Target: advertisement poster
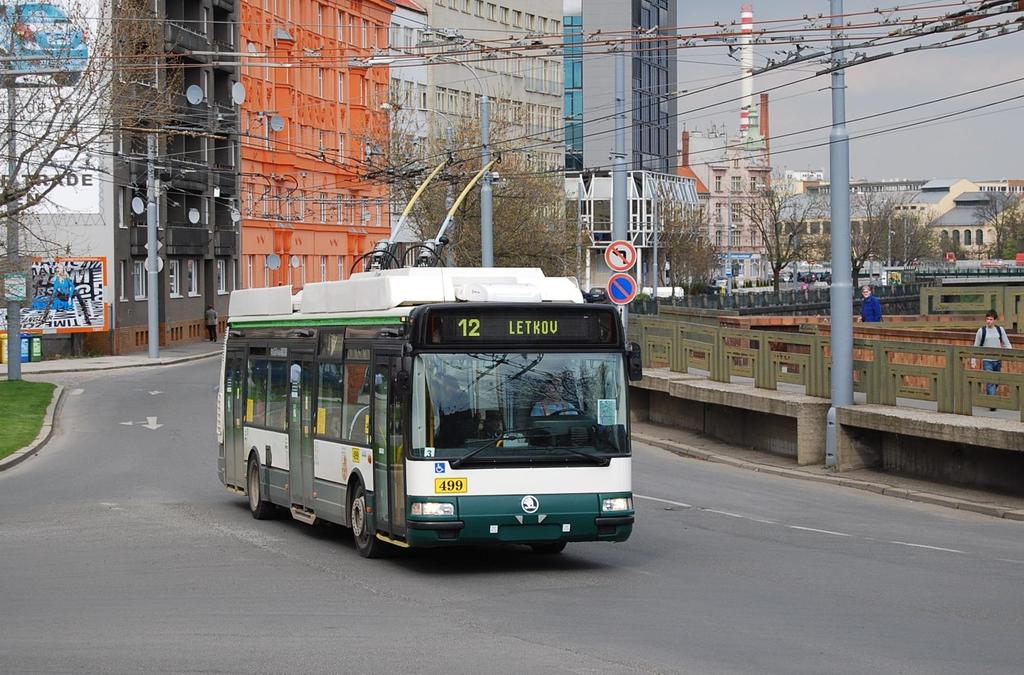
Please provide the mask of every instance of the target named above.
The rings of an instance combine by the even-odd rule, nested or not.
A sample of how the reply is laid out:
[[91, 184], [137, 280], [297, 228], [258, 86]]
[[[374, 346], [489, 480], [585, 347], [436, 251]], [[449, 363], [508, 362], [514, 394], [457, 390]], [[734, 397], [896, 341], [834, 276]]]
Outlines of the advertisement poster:
[[[96, 257], [68, 257], [51, 260], [39, 260], [32, 265], [29, 283], [29, 306], [23, 307], [20, 316], [22, 329], [30, 332], [63, 333], [101, 331], [108, 330], [107, 309], [105, 302], [106, 278], [105, 259]], [[0, 333], [7, 330], [6, 308], [0, 308]]]

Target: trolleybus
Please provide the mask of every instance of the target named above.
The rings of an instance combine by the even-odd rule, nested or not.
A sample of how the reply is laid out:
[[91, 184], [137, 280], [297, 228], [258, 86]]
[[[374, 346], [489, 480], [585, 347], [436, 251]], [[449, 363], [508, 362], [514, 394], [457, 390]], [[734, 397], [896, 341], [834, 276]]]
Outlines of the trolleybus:
[[569, 541], [626, 541], [633, 527], [628, 380], [641, 377], [639, 347], [625, 341], [618, 310], [610, 305], [585, 303], [575, 279], [547, 277], [538, 269], [413, 268], [357, 272], [349, 280], [308, 284], [294, 296], [290, 287], [238, 290], [231, 295], [219, 398], [219, 477], [228, 490], [247, 496], [252, 515], [261, 520], [282, 509], [306, 524], [321, 519], [352, 528], [359, 554], [373, 558], [390, 548], [507, 542], [530, 545], [539, 552], [560, 552]]

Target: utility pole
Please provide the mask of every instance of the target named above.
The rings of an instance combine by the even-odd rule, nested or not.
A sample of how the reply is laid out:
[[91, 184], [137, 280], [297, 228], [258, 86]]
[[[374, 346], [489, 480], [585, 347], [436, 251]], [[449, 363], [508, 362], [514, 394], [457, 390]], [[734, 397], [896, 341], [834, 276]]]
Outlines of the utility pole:
[[725, 275], [725, 287], [727, 296], [731, 296], [732, 292], [732, 287], [733, 269], [731, 255], [731, 238], [733, 226], [732, 221], [732, 192], [731, 187], [727, 187], [727, 208], [726, 219], [727, 225]]
[[[612, 221], [612, 240], [628, 240], [628, 220], [629, 216], [625, 143], [626, 116], [625, 111], [626, 89], [625, 64], [625, 42], [620, 40], [615, 49], [615, 73], [614, 78], [615, 90], [614, 145], [612, 155], [612, 175], [613, 181], [612, 200], [613, 204]], [[628, 336], [628, 307], [621, 305], [623, 332]]]
[[149, 358], [159, 358], [159, 289], [158, 284], [159, 266], [157, 233], [158, 211], [155, 166], [157, 151], [157, 136], [151, 132], [147, 138], [148, 161], [147, 166], [147, 245], [148, 253], [146, 263], [147, 272], [148, 352]]
[[[481, 267], [494, 267], [493, 252], [492, 203], [492, 188], [490, 171], [483, 176], [481, 188]], [[489, 145], [490, 125], [490, 102], [486, 93], [481, 92], [481, 127], [482, 165], [487, 166], [491, 160], [491, 154]]]
[[[8, 381], [21, 380], [21, 323], [20, 318], [21, 300], [8, 300], [7, 311], [7, 347]], [[13, 82], [7, 85], [8, 127], [8, 167], [7, 171], [8, 191], [13, 193], [17, 173], [15, 125], [16, 91]], [[12, 273], [20, 273], [19, 249], [20, 243], [20, 235], [16, 217], [12, 213], [16, 208], [17, 201], [9, 200], [6, 206], [7, 226], [7, 255]]]
[[[449, 158], [451, 158], [453, 153], [454, 141], [453, 135], [454, 131], [450, 120], [447, 124], [446, 135], [446, 151]], [[454, 184], [449, 180], [446, 191], [446, 213], [451, 210], [454, 200]], [[446, 256], [448, 266], [453, 267], [455, 262], [453, 250], [448, 247]], [[452, 227], [457, 226], [453, 220]]]
[[843, 0], [831, 0], [832, 62], [832, 128], [830, 133], [831, 233], [832, 282], [830, 290], [831, 340], [832, 363], [831, 368], [831, 405], [827, 416], [826, 466], [833, 467], [837, 465], [837, 439], [836, 416], [837, 407], [853, 405], [853, 332], [851, 239], [849, 193], [849, 139], [846, 125], [844, 68], [845, 64], [843, 28]]

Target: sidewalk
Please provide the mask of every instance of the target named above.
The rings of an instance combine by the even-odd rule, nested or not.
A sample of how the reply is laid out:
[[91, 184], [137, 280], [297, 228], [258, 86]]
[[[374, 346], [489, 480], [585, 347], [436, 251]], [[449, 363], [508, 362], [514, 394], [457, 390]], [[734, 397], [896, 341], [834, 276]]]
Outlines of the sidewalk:
[[898, 498], [938, 505], [1011, 520], [1024, 521], [1024, 498], [993, 492], [912, 478], [877, 470], [864, 469], [839, 472], [817, 465], [799, 466], [790, 458], [732, 445], [682, 429], [634, 421], [631, 425], [633, 440], [661, 448], [682, 456], [724, 464], [757, 472], [863, 490]]
[[[222, 353], [223, 345], [221, 341], [216, 342], [201, 341], [160, 349], [158, 358], [150, 359], [147, 350], [116, 356], [105, 356], [82, 358], [66, 358], [30, 363], [20, 363], [22, 375], [37, 375], [41, 374], [97, 371], [145, 366], [168, 365], [217, 356]], [[6, 379], [8, 368], [7, 364], [0, 364], [0, 379]]]

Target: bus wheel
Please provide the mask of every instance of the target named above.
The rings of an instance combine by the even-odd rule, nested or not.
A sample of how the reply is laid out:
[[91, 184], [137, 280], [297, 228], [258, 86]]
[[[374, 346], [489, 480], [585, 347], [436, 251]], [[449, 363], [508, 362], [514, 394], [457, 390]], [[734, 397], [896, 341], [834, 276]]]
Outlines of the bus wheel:
[[366, 493], [362, 484], [358, 483], [353, 497], [350, 503], [350, 522], [356, 547], [360, 555], [367, 558], [378, 558], [382, 553], [383, 544], [379, 541], [371, 530], [366, 509]]
[[251, 513], [253, 517], [258, 520], [268, 519], [272, 516], [274, 508], [271, 503], [263, 499], [261, 492], [261, 486], [259, 466], [258, 460], [254, 457], [249, 460], [247, 475], [247, 491]]
[[560, 553], [565, 549], [567, 542], [563, 541], [558, 542], [531, 544], [529, 545], [536, 554], [552, 555]]

